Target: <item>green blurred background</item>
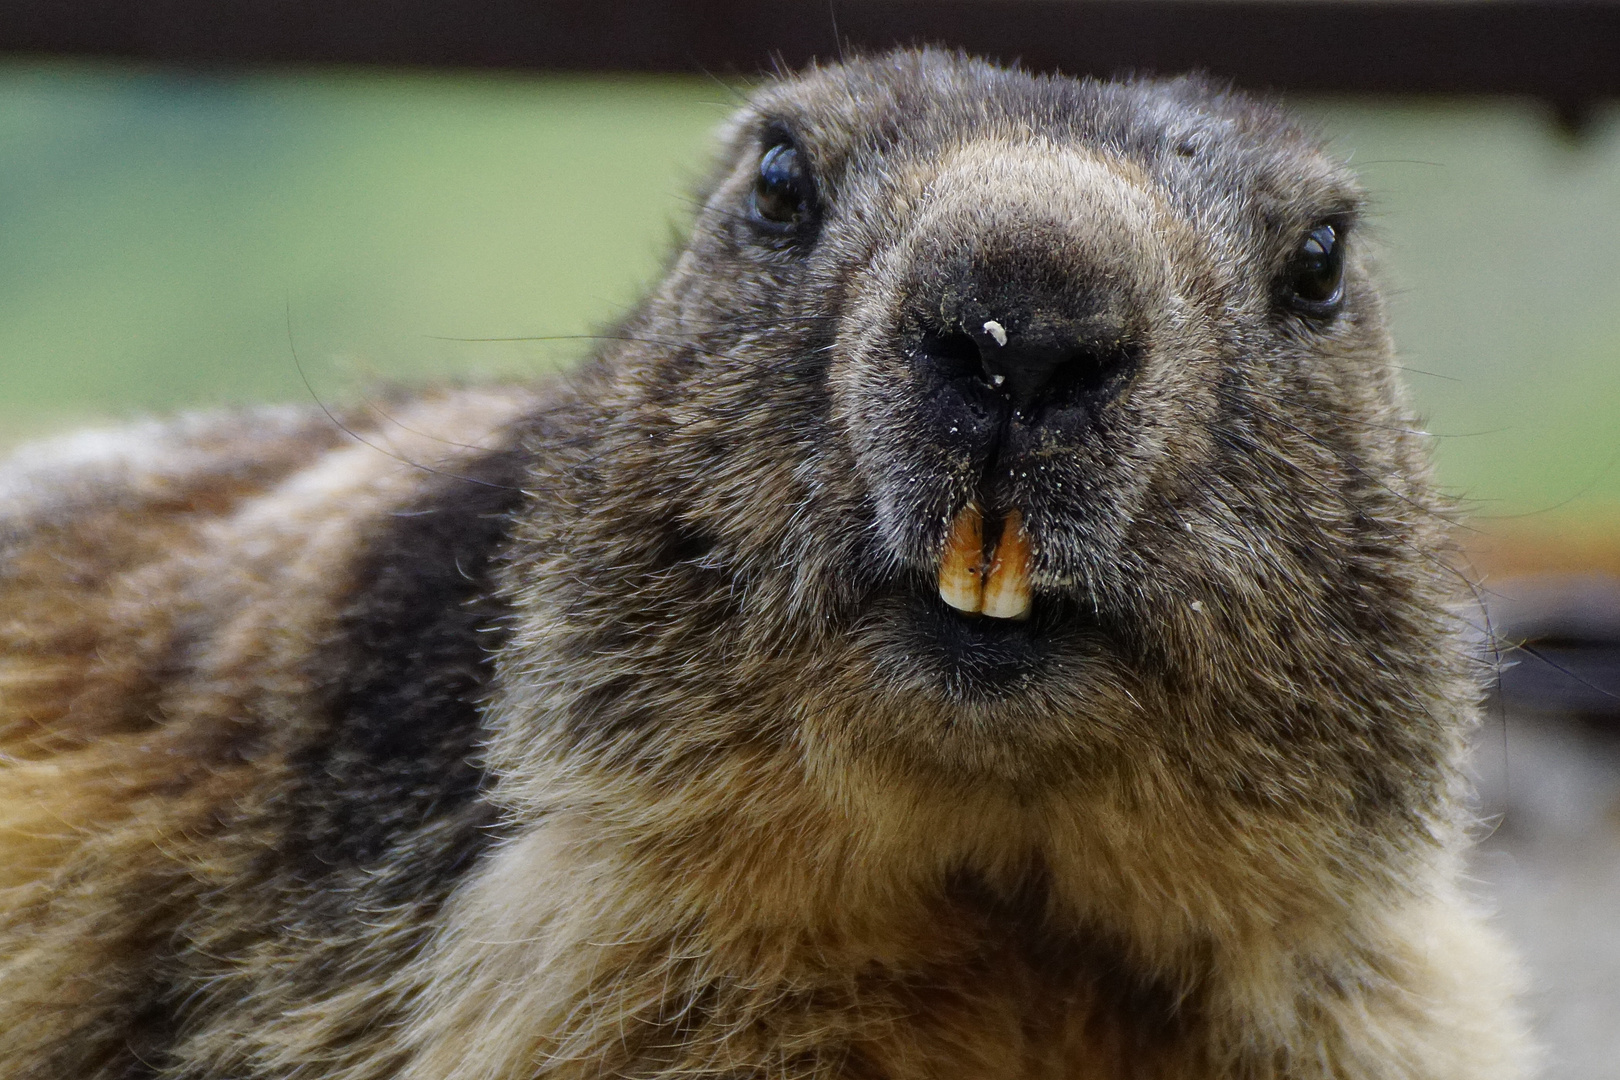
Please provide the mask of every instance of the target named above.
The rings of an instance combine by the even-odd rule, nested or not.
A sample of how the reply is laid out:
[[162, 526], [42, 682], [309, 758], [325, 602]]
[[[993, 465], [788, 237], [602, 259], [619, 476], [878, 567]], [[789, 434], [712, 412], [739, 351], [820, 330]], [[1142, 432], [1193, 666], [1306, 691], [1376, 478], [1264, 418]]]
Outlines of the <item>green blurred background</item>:
[[[690, 209], [689, 196], [705, 169], [710, 133], [729, 111], [737, 91], [712, 80], [287, 72], [205, 75], [93, 64], [0, 63], [0, 445], [88, 421], [232, 402], [309, 399], [293, 354], [322, 398], [343, 400], [371, 380], [540, 373], [581, 355], [588, 332], [613, 320], [655, 276]], [[1544, 521], [1620, 521], [1620, 109], [1603, 110], [1578, 140], [1558, 131], [1533, 103], [1294, 100], [1355, 164], [1374, 197], [1373, 219], [1411, 388], [1435, 435], [1443, 479], [1487, 516], [1537, 515]], [[491, 337], [548, 338], [517, 343], [453, 340]]]

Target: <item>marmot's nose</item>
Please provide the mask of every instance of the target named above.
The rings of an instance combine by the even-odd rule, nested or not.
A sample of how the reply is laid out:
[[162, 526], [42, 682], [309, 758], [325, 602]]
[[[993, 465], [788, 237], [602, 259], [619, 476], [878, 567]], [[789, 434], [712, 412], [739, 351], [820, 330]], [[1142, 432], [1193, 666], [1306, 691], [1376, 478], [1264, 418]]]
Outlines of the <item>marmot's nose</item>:
[[967, 378], [981, 382], [1010, 404], [1015, 412], [1027, 418], [1044, 405], [1067, 405], [1076, 394], [1103, 386], [1130, 358], [1118, 326], [1099, 320], [1038, 320], [1031, 326], [1009, 317], [1005, 323], [978, 311], [964, 316], [957, 331], [924, 335], [919, 351], [938, 367], [948, 380]]
[[1007, 397], [1015, 410], [1026, 414], [1060, 377], [1080, 375], [1085, 368], [1098, 366], [1103, 359], [1076, 334], [1050, 327], [1039, 330], [1009, 330], [998, 321], [990, 319], [977, 326], [964, 325], [963, 329], [978, 347], [980, 363], [986, 378]]

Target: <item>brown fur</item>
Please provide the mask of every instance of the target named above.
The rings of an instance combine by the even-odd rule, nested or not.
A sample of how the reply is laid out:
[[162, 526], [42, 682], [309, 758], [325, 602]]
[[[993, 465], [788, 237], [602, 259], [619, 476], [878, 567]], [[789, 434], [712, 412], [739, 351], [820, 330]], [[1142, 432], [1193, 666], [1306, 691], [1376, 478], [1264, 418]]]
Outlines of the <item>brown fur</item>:
[[[739, 115], [691, 240], [640, 311], [566, 387], [424, 395], [344, 435], [322, 417], [278, 411], [31, 451], [0, 485], [0, 1077], [483, 1080], [616, 1076], [924, 1078], [1509, 1078], [1526, 1073], [1511, 962], [1457, 884], [1465, 826], [1456, 767], [1479, 693], [1451, 607], [1460, 593], [1353, 222], [1361, 195], [1343, 168], [1273, 110], [1194, 81], [1116, 85], [1038, 79], [935, 53], [894, 53], [766, 86]], [[930, 343], [993, 315], [1024, 334], [1075, 333], [1117, 373], [1018, 414], [976, 412]], [[970, 499], [1028, 524], [1037, 605], [1027, 624], [954, 616], [931, 591], [947, 525]], [[1328, 217], [1350, 236], [1343, 311], [1303, 317], [1278, 292], [1301, 234]], [[794, 232], [749, 215], [761, 152], [788, 132], [813, 172], [815, 203]]]

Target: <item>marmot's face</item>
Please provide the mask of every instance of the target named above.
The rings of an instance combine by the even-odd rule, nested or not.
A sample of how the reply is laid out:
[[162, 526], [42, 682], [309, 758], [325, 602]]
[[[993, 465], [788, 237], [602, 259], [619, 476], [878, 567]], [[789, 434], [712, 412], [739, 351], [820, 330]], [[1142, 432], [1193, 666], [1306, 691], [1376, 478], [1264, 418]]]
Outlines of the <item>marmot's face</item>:
[[903, 54], [824, 71], [765, 89], [733, 126], [730, 156], [648, 325], [682, 325], [680, 357], [664, 360], [653, 389], [668, 414], [703, 437], [672, 457], [713, 463], [696, 471], [679, 513], [722, 543], [708, 564], [798, 575], [774, 595], [784, 641], [824, 632], [849, 646], [841, 680], [859, 667], [876, 701], [912, 694], [987, 722], [1142, 712], [1144, 696], [1247, 697], [1407, 646], [1379, 611], [1410, 607], [1398, 568], [1415, 563], [1411, 506], [1421, 500], [1422, 459], [1400, 414], [1379, 306], [1357, 250], [1357, 191], [1345, 170], [1270, 109], [1195, 82], [1111, 85], [1036, 78], [934, 54]]

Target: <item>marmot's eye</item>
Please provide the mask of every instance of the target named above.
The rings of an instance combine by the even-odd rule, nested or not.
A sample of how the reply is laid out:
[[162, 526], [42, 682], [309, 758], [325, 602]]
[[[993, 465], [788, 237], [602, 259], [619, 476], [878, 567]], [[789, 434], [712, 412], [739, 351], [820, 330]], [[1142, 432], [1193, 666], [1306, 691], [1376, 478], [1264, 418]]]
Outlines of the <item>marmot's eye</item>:
[[1309, 314], [1326, 315], [1337, 309], [1343, 299], [1343, 245], [1338, 225], [1324, 221], [1313, 228], [1296, 251], [1285, 273], [1285, 286], [1288, 298], [1294, 306]]
[[812, 184], [796, 147], [789, 143], [779, 142], [766, 150], [760, 161], [751, 200], [752, 217], [759, 223], [775, 231], [787, 231], [800, 225], [810, 216], [813, 193]]

